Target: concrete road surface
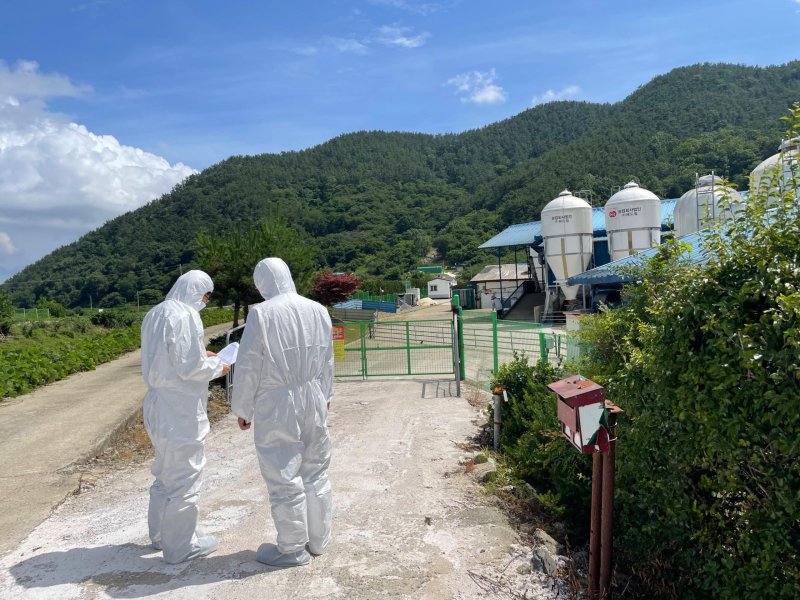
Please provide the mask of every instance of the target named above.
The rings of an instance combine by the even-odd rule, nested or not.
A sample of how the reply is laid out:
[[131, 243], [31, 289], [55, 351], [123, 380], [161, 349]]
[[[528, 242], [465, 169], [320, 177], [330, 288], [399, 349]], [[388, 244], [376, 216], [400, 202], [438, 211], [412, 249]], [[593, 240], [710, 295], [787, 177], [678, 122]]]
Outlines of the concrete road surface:
[[479, 412], [462, 398], [434, 396], [435, 388], [418, 381], [337, 382], [329, 421], [333, 440], [332, 480], [334, 504], [333, 543], [326, 554], [313, 560], [310, 566], [283, 570], [269, 568], [255, 561], [255, 548], [276, 538], [252, 443], [252, 432], [239, 432], [232, 415], [215, 424], [207, 442], [206, 480], [200, 497], [201, 521], [206, 531], [219, 536], [221, 548], [209, 557], [170, 566], [148, 544], [146, 523], [147, 491], [151, 478], [146, 466], [130, 468], [98, 480], [93, 488], [71, 497], [0, 561], [0, 598], [72, 599], [121, 598], [253, 599], [322, 598], [361, 600], [384, 598], [444, 599], [566, 597], [563, 584], [530, 571], [530, 549], [521, 545], [513, 528], [460, 463], [465, 453], [458, 445], [474, 436]]
[[[99, 453], [113, 434], [126, 424], [142, 406], [146, 388], [141, 376], [141, 358], [138, 350], [111, 362], [100, 365], [95, 371], [83, 372], [16, 398], [0, 401], [0, 542], [0, 555], [13, 548], [61, 502], [79, 488], [79, 475], [71, 471], [69, 467]], [[230, 323], [206, 328], [206, 339], [222, 334], [229, 329]]]

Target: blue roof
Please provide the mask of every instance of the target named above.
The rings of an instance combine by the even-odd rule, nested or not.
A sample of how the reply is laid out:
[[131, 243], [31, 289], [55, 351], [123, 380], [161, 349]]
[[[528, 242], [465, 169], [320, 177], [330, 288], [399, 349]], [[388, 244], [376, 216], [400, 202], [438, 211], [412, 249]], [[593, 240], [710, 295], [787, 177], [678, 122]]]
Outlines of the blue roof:
[[535, 244], [542, 242], [542, 229], [540, 220], [534, 222], [512, 225], [507, 228], [480, 246], [480, 249]]
[[[541, 220], [527, 223], [512, 225], [479, 246], [480, 249], [541, 244], [542, 240], [542, 231]], [[662, 230], [672, 230], [674, 222], [673, 214], [678, 199], [663, 199], [661, 203]], [[595, 207], [592, 214], [594, 237], [602, 237], [606, 236], [604, 207]]]
[[[590, 285], [631, 282], [636, 280], [635, 276], [627, 272], [630, 267], [644, 264], [656, 254], [659, 248], [655, 247], [624, 258], [605, 264], [569, 278], [566, 283], [570, 285], [577, 285], [586, 284]], [[705, 237], [709, 230], [703, 230], [679, 239], [689, 245], [691, 249], [682, 255], [683, 259], [692, 264], [703, 264], [708, 258], [705, 251]]]

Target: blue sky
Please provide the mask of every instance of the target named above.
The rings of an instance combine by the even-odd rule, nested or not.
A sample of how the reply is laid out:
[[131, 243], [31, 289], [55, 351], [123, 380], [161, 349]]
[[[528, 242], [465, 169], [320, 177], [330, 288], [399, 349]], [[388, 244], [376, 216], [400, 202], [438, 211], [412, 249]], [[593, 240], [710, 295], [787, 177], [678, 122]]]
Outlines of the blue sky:
[[31, 0], [7, 3], [0, 26], [0, 281], [59, 246], [167, 191], [184, 177], [233, 155], [304, 149], [346, 132], [365, 130], [412, 131], [430, 133], [458, 132], [483, 126], [514, 115], [539, 103], [563, 98], [615, 103], [654, 77], [676, 67], [703, 62], [727, 62], [766, 66], [800, 58], [796, 32], [800, 21], [800, 0], [747, 0], [691, 2], [452, 0], [421, 2], [410, 0], [272, 1]]

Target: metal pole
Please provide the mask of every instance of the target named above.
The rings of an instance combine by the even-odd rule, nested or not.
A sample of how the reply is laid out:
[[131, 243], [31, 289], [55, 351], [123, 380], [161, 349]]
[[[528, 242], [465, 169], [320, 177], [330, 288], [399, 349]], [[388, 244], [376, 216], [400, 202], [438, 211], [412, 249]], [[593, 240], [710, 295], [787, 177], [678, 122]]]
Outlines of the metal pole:
[[598, 600], [600, 567], [601, 513], [603, 474], [603, 455], [596, 452], [593, 456], [590, 525], [589, 562], [589, 573], [588, 600]]
[[[498, 274], [499, 280], [500, 292], [501, 306], [504, 302], [503, 291], [502, 268], [501, 257], [501, 251], [498, 246]], [[502, 313], [502, 308], [501, 311]]]
[[458, 317], [457, 313], [454, 311], [453, 318], [453, 325], [452, 334], [453, 350], [454, 372], [455, 376], [457, 397], [461, 397], [460, 385], [461, 387], [461, 370], [460, 351], [458, 345], [459, 330]]
[[[498, 345], [498, 334], [497, 315], [496, 311], [492, 311], [492, 333], [493, 355], [493, 374], [497, 375], [499, 368]], [[477, 342], [475, 345], [477, 346]]]
[[612, 411], [609, 415], [609, 431], [612, 439], [608, 452], [603, 454], [601, 536], [600, 592], [599, 600], [611, 600], [612, 549], [613, 512], [615, 468], [615, 426], [616, 416]]
[[493, 409], [494, 431], [493, 447], [496, 453], [499, 449], [500, 436], [501, 428], [501, 405], [503, 397], [502, 394], [493, 394]]
[[405, 323], [406, 342], [407, 362], [407, 374], [410, 375], [412, 374], [411, 343], [410, 342], [410, 324], [408, 320]]

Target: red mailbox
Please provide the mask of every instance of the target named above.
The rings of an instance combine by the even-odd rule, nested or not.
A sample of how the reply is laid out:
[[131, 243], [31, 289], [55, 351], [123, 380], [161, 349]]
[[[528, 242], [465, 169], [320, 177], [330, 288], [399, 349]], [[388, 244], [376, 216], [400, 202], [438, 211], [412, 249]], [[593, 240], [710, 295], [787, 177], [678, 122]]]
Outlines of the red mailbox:
[[596, 383], [579, 375], [569, 377], [550, 384], [546, 386], [557, 394], [557, 412], [565, 438], [582, 453], [606, 452], [609, 447], [609, 439], [607, 427], [600, 427], [605, 424], [605, 416], [606, 402], [604, 396], [604, 388]]

